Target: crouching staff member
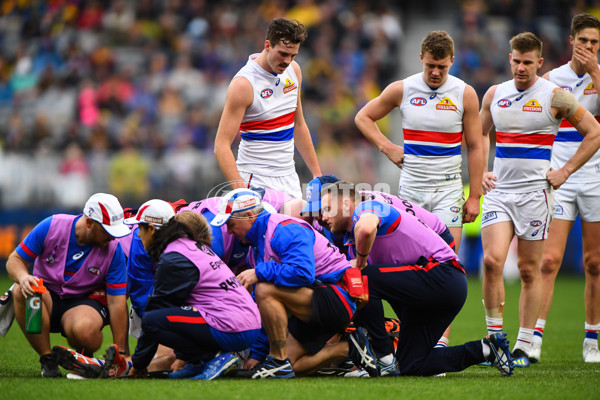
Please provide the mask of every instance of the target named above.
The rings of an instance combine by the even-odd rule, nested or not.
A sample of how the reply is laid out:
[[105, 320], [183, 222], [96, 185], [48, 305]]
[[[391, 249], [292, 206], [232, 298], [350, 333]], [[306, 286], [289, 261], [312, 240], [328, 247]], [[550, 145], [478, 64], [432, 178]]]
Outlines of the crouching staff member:
[[127, 223], [140, 224], [139, 235], [151, 258], [157, 262], [154, 291], [149, 299], [142, 322], [142, 333], [132, 358], [133, 366], [130, 375], [141, 377], [146, 375], [146, 370], [159, 344], [173, 348], [178, 358], [187, 362], [189, 366], [186, 370], [196, 373], [189, 378], [208, 380], [216, 378], [239, 361], [238, 357], [228, 353], [216, 357], [218, 352], [239, 351], [249, 347], [256, 339], [261, 325], [259, 311], [252, 298], [221, 259], [217, 257], [211, 249], [210, 227], [203, 217], [192, 212], [182, 212], [158, 229], [152, 222], [157, 216], [152, 215], [151, 205], [140, 218], [127, 219]]
[[236, 189], [223, 198], [219, 212], [211, 224], [217, 226], [227, 223], [228, 231], [234, 234], [239, 240], [252, 246], [249, 264], [255, 267], [238, 274], [239, 281], [247, 287], [255, 285], [255, 296], [269, 340], [270, 348], [269, 355], [264, 362], [259, 363], [242, 376], [255, 379], [270, 378], [291, 378], [298, 374], [307, 374], [321, 367], [324, 360], [315, 356], [335, 334], [343, 331], [352, 318], [356, 309], [349, 278], [343, 285], [344, 278], [353, 272], [357, 273], [359, 293], [363, 289], [359, 271], [350, 267], [348, 260], [323, 236], [315, 233], [312, 227], [302, 220], [278, 214], [272, 214], [265, 210], [259, 194], [249, 189]]

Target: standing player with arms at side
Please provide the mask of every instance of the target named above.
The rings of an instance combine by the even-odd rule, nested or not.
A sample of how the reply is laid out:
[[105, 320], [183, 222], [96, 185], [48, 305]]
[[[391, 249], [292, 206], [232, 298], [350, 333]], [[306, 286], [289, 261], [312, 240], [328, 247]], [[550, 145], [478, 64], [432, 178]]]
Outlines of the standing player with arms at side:
[[[533, 352], [538, 361], [541, 353], [542, 336], [553, 298], [554, 283], [561, 264], [568, 236], [577, 216], [581, 217], [585, 276], [585, 337], [583, 345], [583, 357], [585, 362], [600, 362], [600, 354], [597, 343], [600, 326], [600, 247], [597, 243], [600, 233], [600, 152], [596, 152], [588, 162], [578, 171], [573, 174], [555, 193], [555, 209], [547, 244], [544, 249], [542, 264], [542, 308], [534, 331]], [[597, 56], [600, 45], [600, 21], [594, 16], [587, 14], [578, 14], [572, 20], [570, 41], [573, 46], [572, 58], [568, 63], [547, 73], [543, 77], [571, 92], [580, 103], [598, 119], [600, 114], [600, 72]], [[553, 149], [551, 165], [556, 170], [566, 163], [575, 153], [584, 137], [566, 120], [562, 120]]]
[[[395, 164], [402, 169], [399, 196], [439, 216], [450, 231], [455, 240], [455, 250], [459, 250], [463, 223], [473, 222], [479, 214], [481, 192], [480, 187], [484, 161], [482, 146], [481, 124], [479, 118], [479, 102], [475, 90], [463, 81], [448, 74], [454, 60], [454, 44], [452, 38], [444, 31], [432, 31], [422, 40], [420, 57], [423, 65], [423, 72], [392, 83], [376, 98], [359, 111], [355, 120], [359, 130]], [[401, 109], [403, 121], [404, 147], [393, 144], [380, 131], [375, 122], [388, 114], [397, 106]], [[468, 166], [471, 191], [465, 203], [461, 173], [461, 145], [463, 137], [467, 147]], [[441, 341], [447, 345], [447, 331]]]
[[[300, 153], [314, 177], [322, 175], [309, 131], [303, 116], [300, 93], [302, 78], [300, 66], [294, 61], [301, 45], [307, 36], [304, 26], [298, 22], [281, 18], [271, 21], [262, 53], [250, 55], [248, 62], [234, 77], [228, 89], [225, 105], [216, 136], [214, 152], [221, 169], [233, 189], [258, 186], [282, 191], [296, 198], [302, 197], [299, 179], [294, 167], [294, 144]], [[231, 146], [239, 130], [242, 134], [236, 163]]]
[[[580, 105], [572, 94], [537, 76], [537, 71], [542, 65], [542, 42], [533, 33], [525, 32], [511, 38], [510, 66], [514, 79], [491, 87], [486, 93], [482, 102], [481, 117], [485, 142], [484, 149], [486, 157], [489, 150], [489, 132], [495, 127], [497, 144], [493, 172], [485, 172], [483, 183], [486, 193], [483, 204], [482, 229], [482, 241], [484, 257], [483, 295], [488, 333], [492, 334], [502, 330], [504, 301], [503, 269], [511, 241], [516, 234], [518, 240], [518, 266], [522, 283], [519, 311], [520, 328], [513, 352], [516, 366], [527, 367], [530, 361], [537, 361], [532, 351], [533, 332], [541, 307], [542, 300], [541, 275], [541, 261], [553, 209], [553, 195], [550, 185], [556, 190], [600, 148], [600, 126], [593, 116]], [[584, 137], [576, 152], [560, 169], [550, 170], [551, 149], [562, 118], [567, 119]]]

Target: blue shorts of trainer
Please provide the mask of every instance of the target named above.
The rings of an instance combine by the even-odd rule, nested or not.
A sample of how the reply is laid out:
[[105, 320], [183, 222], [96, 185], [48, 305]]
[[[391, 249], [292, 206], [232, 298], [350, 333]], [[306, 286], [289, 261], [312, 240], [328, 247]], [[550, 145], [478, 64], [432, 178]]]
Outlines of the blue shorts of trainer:
[[288, 332], [311, 354], [317, 354], [333, 336], [338, 333], [342, 333], [353, 317], [354, 304], [350, 305], [347, 299], [342, 293], [343, 289], [336, 285], [327, 284], [314, 287], [312, 302], [312, 315], [311, 320], [307, 323], [292, 315], [288, 320]]
[[444, 349], [434, 349], [435, 344], [462, 308], [467, 296], [467, 284], [466, 275], [457, 261], [450, 261], [439, 263], [433, 261], [427, 264], [407, 265], [369, 265], [361, 272], [368, 276], [370, 297], [368, 305], [357, 313], [357, 324], [366, 327], [373, 340], [374, 352], [380, 356], [393, 352], [385, 326], [382, 300], [387, 300], [401, 322], [396, 358], [402, 375], [413, 375], [428, 376], [443, 372], [459, 371], [469, 366], [483, 361], [480, 340]]
[[207, 361], [215, 357], [216, 353], [220, 351], [230, 352], [243, 350], [252, 345], [258, 336], [260, 329], [237, 332], [224, 332], [211, 327], [204, 319], [199, 312], [191, 307], [172, 307], [164, 309], [154, 310], [145, 313], [142, 319], [142, 330], [143, 334], [138, 341], [133, 360], [135, 367], [148, 365], [154, 355], [157, 345], [161, 344], [174, 349], [177, 358], [196, 364], [202, 361]]
[[439, 235], [454, 251], [456, 251], [455, 244], [455, 240], [448, 227], [447, 229]]
[[61, 321], [63, 314], [72, 308], [82, 305], [86, 305], [97, 311], [100, 315], [103, 321], [103, 326], [108, 325], [110, 321], [108, 308], [99, 301], [86, 296], [70, 297], [61, 299], [57, 294], [49, 290], [52, 301], [52, 313], [50, 317], [50, 332], [56, 333], [61, 332], [62, 336], [66, 336]]

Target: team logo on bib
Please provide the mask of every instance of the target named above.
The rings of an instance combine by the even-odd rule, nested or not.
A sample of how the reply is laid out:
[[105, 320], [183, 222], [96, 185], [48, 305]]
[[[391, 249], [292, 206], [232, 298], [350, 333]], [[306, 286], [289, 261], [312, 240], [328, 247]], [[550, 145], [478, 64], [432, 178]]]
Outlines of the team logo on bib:
[[283, 89], [283, 93], [286, 94], [291, 91], [295, 90], [297, 87], [297, 86], [291, 79], [287, 78], [286, 79], [286, 83]]
[[410, 104], [416, 106], [423, 106], [427, 104], [427, 100], [425, 98], [419, 97], [415, 97], [417, 98], [413, 98], [410, 100]]
[[445, 97], [436, 105], [436, 109], [439, 110], [447, 110], [456, 111], [458, 107], [454, 104], [450, 98]]
[[88, 268], [88, 272], [89, 272], [94, 275], [99, 276], [101, 273], [100, 268], [92, 266], [91, 266], [89, 267]]
[[497, 105], [502, 108], [507, 108], [511, 106], [512, 104], [512, 102], [508, 99], [502, 99], [497, 102]]
[[594, 84], [592, 81], [584, 90], [584, 95], [588, 95], [597, 94], [597, 90], [595, 89]]
[[264, 99], [266, 99], [272, 96], [273, 92], [273, 90], [268, 88], [261, 91], [261, 97]]
[[532, 99], [523, 106], [523, 111], [528, 112], [542, 112], [542, 107], [536, 99]]

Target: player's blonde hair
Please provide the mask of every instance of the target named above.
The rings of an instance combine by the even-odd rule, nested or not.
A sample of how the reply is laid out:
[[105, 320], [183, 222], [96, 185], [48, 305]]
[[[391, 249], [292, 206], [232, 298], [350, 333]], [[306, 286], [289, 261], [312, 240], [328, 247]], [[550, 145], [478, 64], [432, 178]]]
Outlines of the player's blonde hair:
[[530, 32], [524, 32], [515, 36], [510, 40], [511, 50], [515, 50], [521, 53], [526, 53], [532, 51], [537, 51], [538, 57], [542, 57], [542, 50], [543, 44], [541, 40], [534, 34]]

